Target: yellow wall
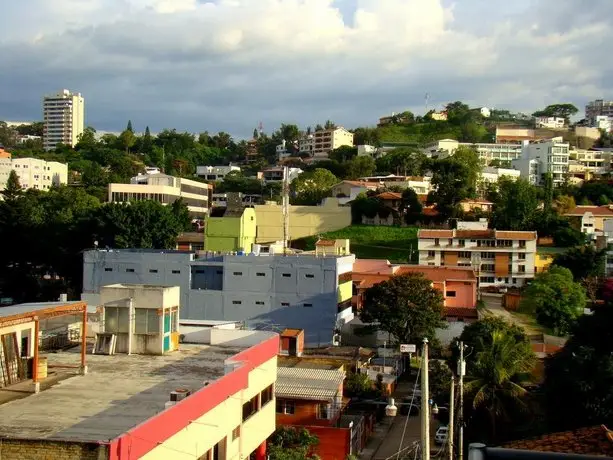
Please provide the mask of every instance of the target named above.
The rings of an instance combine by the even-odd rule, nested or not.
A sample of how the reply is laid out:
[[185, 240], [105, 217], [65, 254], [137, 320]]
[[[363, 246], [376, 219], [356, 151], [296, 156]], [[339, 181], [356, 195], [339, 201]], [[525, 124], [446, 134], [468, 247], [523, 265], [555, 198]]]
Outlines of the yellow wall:
[[540, 273], [547, 270], [552, 263], [555, 256], [554, 254], [537, 253], [535, 259], [535, 272]]
[[[351, 222], [351, 207], [338, 206], [338, 201], [334, 198], [329, 198], [320, 206], [290, 206], [289, 227], [289, 236], [292, 240], [340, 229], [349, 226]], [[283, 240], [283, 227], [282, 206], [274, 204], [268, 205], [255, 205], [257, 228], [257, 243], [267, 243]]]
[[[149, 460], [191, 460], [201, 457], [226, 436], [227, 442], [227, 459], [235, 459], [240, 460], [246, 458], [275, 431], [275, 399], [273, 390], [273, 399], [242, 424], [242, 408], [243, 404], [270, 385], [276, 381], [277, 369], [277, 358], [275, 357], [250, 372], [248, 388], [237, 393], [201, 417], [145, 455], [142, 459]], [[241, 424], [240, 436], [232, 442], [232, 431]]]
[[351, 280], [348, 281], [340, 284], [339, 283], [338, 292], [338, 303], [343, 302], [352, 298], [353, 288], [353, 284]]

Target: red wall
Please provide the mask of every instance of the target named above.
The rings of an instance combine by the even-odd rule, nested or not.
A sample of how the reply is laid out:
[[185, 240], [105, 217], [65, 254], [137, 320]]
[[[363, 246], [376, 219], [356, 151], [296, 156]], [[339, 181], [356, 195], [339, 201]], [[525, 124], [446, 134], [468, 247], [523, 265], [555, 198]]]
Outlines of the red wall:
[[304, 425], [329, 426], [336, 420], [318, 419], [317, 416], [317, 407], [319, 403], [315, 401], [286, 399], [295, 403], [295, 414], [283, 414], [277, 413], [276, 416], [277, 425]]
[[182, 401], [144, 422], [109, 443], [109, 460], [130, 460], [140, 458], [166, 440], [188, 426], [191, 421], [199, 418], [228, 398], [248, 386], [248, 376], [250, 371], [275, 357], [279, 349], [279, 337], [275, 336], [263, 342], [247, 349], [230, 358], [232, 361], [244, 363], [238, 369], [212, 382]]
[[322, 460], [345, 460], [350, 453], [351, 431], [347, 428], [324, 427], [316, 426], [304, 426], [303, 428], [307, 429], [309, 433], [319, 438], [319, 443], [314, 450], [316, 454], [320, 456]]

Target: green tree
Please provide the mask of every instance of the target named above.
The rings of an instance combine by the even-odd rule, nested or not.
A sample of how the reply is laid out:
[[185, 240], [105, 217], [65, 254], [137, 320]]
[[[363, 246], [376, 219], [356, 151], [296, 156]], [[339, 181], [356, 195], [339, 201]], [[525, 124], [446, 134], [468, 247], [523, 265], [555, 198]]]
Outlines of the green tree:
[[361, 157], [356, 157], [351, 160], [344, 163], [346, 169], [346, 173], [345, 177], [349, 179], [357, 179], [361, 177], [366, 177], [371, 176], [374, 174], [376, 167], [375, 162], [372, 157], [368, 156], [359, 156]]
[[130, 119], [127, 124], [126, 131], [130, 131], [130, 132], [134, 133], [132, 126], [132, 123]]
[[392, 150], [384, 156], [377, 159], [377, 171], [382, 172], [391, 173], [400, 175], [411, 176], [422, 176], [429, 165], [427, 157], [422, 152], [412, 148], [400, 147]]
[[350, 397], [356, 397], [360, 398], [369, 397], [373, 396], [373, 390], [374, 388], [373, 383], [368, 375], [368, 374], [356, 372], [349, 375], [346, 379], [344, 385], [344, 394]]
[[339, 182], [338, 178], [326, 169], [318, 168], [312, 171], [305, 172], [296, 178], [289, 186], [293, 196], [293, 202], [296, 204], [311, 205], [317, 205], [326, 197], [330, 195], [330, 189]]
[[585, 290], [580, 284], [573, 281], [573, 276], [570, 270], [562, 267], [552, 266], [548, 271], [537, 275], [524, 292], [521, 308], [524, 311], [535, 315], [537, 322], [541, 325], [551, 330], [554, 334], [562, 336], [568, 334], [577, 319], [582, 315], [587, 302]]
[[334, 129], [338, 126], [333, 122], [334, 121], [328, 120], [325, 122], [324, 129], [328, 130], [329, 129]]
[[545, 109], [534, 112], [533, 115], [535, 117], [557, 117], [564, 118], [568, 124], [571, 116], [575, 115], [578, 111], [577, 107], [572, 104], [568, 103], [563, 103], [557, 104], [548, 105]]
[[[521, 350], [516, 347], [515, 336], [496, 329], [486, 343], [482, 343], [473, 365], [467, 367], [467, 376], [465, 386], [465, 393], [471, 409], [467, 418], [477, 429], [485, 439], [493, 443], [499, 439], [498, 427], [513, 422], [513, 414], [525, 408], [522, 398], [526, 393], [525, 388], [520, 384], [521, 378], [533, 369], [535, 361], [534, 355], [527, 355]], [[486, 427], [490, 430], [485, 431]]]
[[421, 203], [416, 193], [413, 189], [407, 188], [402, 193], [401, 206], [400, 208], [403, 214], [404, 214], [405, 222], [409, 225], [415, 224], [421, 216], [423, 208]]
[[144, 135], [143, 136], [141, 146], [141, 152], [147, 155], [151, 154], [153, 150], [153, 140], [150, 131], [149, 126], [146, 126]]
[[498, 182], [498, 191], [493, 198], [493, 211], [491, 224], [493, 228], [508, 230], [527, 230], [531, 229], [532, 223], [539, 206], [535, 187], [526, 181], [522, 179], [513, 180], [503, 176]]
[[596, 309], [592, 315], [584, 315], [579, 319], [563, 349], [553, 355], [546, 361], [545, 372], [545, 405], [548, 422], [554, 429], [564, 430], [613, 422], [613, 351], [613, 340], [611, 340], [611, 332], [613, 325], [613, 309], [609, 303], [606, 307]]
[[381, 282], [366, 290], [364, 306], [359, 314], [361, 320], [366, 323], [377, 324], [380, 329], [389, 333], [400, 343], [420, 343], [426, 337], [433, 341], [436, 328], [443, 328], [447, 324], [442, 320], [443, 308], [443, 298], [441, 292], [432, 287], [431, 281], [427, 279], [420, 273], [411, 273], [391, 277], [388, 281]]
[[353, 130], [354, 136], [354, 145], [358, 146], [361, 145], [372, 145], [377, 147], [380, 146], [381, 142], [379, 131], [375, 128], [364, 127], [360, 127]]
[[431, 360], [429, 363], [429, 387], [432, 398], [442, 403], [447, 403], [450, 390], [451, 377], [452, 373], [448, 366], [439, 360]]
[[319, 457], [313, 453], [313, 449], [319, 444], [319, 440], [316, 436], [312, 435], [305, 428], [287, 427], [278, 427], [268, 441], [267, 452], [270, 460], [318, 460]]
[[342, 163], [354, 159], [357, 155], [358, 152], [356, 147], [344, 145], [330, 151], [328, 155], [329, 159]]
[[128, 154], [129, 153], [131, 148], [135, 145], [136, 141], [136, 137], [133, 131], [127, 129], [121, 133], [119, 137], [119, 141], [124, 149], [125, 149], [125, 153]]
[[606, 249], [599, 250], [592, 244], [570, 248], [563, 253], [556, 256], [553, 263], [558, 266], [568, 268], [576, 281], [580, 281], [590, 277], [601, 276], [605, 273], [606, 253]]
[[18, 176], [15, 170], [11, 170], [8, 177], [7, 182], [4, 189], [1, 193], [5, 200], [10, 201], [14, 200], [18, 198], [23, 194], [23, 190]]

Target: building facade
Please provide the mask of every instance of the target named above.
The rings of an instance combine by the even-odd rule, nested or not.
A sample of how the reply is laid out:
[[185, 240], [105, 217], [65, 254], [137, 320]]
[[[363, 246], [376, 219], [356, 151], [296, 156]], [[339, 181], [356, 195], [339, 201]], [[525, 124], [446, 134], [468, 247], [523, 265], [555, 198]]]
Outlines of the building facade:
[[34, 158], [14, 158], [12, 161], [12, 169], [16, 172], [19, 177], [20, 183], [23, 189], [49, 190], [52, 186], [66, 185], [68, 180], [68, 165], [57, 162], [49, 162]]
[[520, 171], [521, 177], [527, 180], [532, 184], [537, 185], [543, 185], [544, 177], [545, 173], [550, 173], [552, 177], [554, 185], [559, 186], [565, 181], [569, 168], [570, 148], [568, 143], [564, 142], [561, 137], [557, 137], [548, 140], [544, 140], [532, 143], [525, 142], [522, 146], [522, 157], [512, 162], [513, 167]]
[[68, 90], [64, 90], [54, 95], [45, 96], [43, 102], [43, 146], [45, 150], [53, 150], [59, 143], [73, 147], [77, 144], [79, 136], [84, 132], [84, 99], [80, 93], [72, 93]]
[[215, 217], [215, 210], [212, 217], [207, 218], [206, 222], [204, 238], [204, 246], [207, 251], [223, 252], [242, 251], [247, 253], [252, 251], [253, 244], [255, 244], [257, 227], [255, 210], [249, 207], [233, 209], [229, 206], [221, 217]]
[[185, 202], [191, 215], [202, 218], [208, 214], [212, 193], [212, 186], [208, 184], [163, 174], [153, 174], [133, 177], [130, 184], [111, 183], [108, 187], [108, 202], [128, 202], [148, 200], [154, 200], [166, 205], [171, 204], [180, 198]]
[[600, 99], [599, 100], [595, 100], [588, 103], [585, 108], [585, 118], [589, 121], [592, 126], [595, 126], [596, 121], [596, 117], [601, 116], [613, 117], [613, 101], [608, 101]]
[[520, 157], [522, 148], [520, 144], [498, 143], [464, 143], [451, 139], [444, 139], [432, 143], [428, 145], [422, 150], [426, 155], [431, 156], [445, 157], [451, 155], [460, 147], [465, 147], [473, 149], [477, 152], [480, 158], [487, 164], [494, 160], [505, 162], [509, 162]]
[[355, 256], [335, 256], [318, 257], [311, 255], [290, 256], [272, 255], [213, 255], [197, 258], [195, 254], [175, 251], [139, 250], [91, 250], [84, 253], [83, 298], [95, 303], [102, 287], [111, 284], [144, 284], [156, 286], [181, 286], [181, 319], [246, 321], [250, 326], [272, 330], [279, 328], [300, 328], [305, 330], [307, 345], [327, 344], [332, 342], [338, 314], [351, 305], [351, 272]]
[[462, 266], [473, 267], [477, 272], [480, 286], [521, 286], [534, 277], [537, 236], [536, 232], [516, 231], [503, 231], [486, 229], [482, 230], [419, 230], [418, 235], [419, 265], [436, 266]]
[[538, 128], [558, 129], [562, 129], [565, 127], [566, 121], [563, 117], [550, 117], [545, 116], [541, 117], [535, 117], [535, 127]]
[[224, 177], [231, 172], [241, 172], [241, 168], [237, 166], [230, 165], [228, 166], [197, 166], [196, 171], [196, 176], [200, 177], [206, 180], [215, 181], [223, 181]]
[[[258, 173], [258, 177], [266, 183], [275, 182], [282, 182], [284, 178], [284, 167], [271, 167], [266, 169], [265, 169]], [[295, 179], [301, 174], [303, 173], [303, 169], [292, 167], [287, 167], [288, 180], [290, 183]]]
[[299, 141], [299, 154], [307, 154], [312, 157], [327, 157], [330, 151], [343, 146], [353, 146], [353, 134], [341, 126], [331, 129], [323, 129], [306, 136]]

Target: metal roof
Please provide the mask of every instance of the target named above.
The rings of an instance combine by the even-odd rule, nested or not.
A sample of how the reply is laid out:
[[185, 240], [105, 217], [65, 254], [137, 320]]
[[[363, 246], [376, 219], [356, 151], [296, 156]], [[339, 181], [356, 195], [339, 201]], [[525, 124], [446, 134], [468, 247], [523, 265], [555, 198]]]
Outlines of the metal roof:
[[0, 307], [0, 318], [2, 318], [30, 313], [34, 313], [38, 311], [79, 304], [84, 303], [81, 301], [71, 301], [63, 302], [57, 301], [55, 302], [45, 302], [25, 303], [4, 307]]
[[306, 368], [295, 368], [279, 367], [278, 370], [275, 393], [277, 397], [284, 397], [298, 399], [321, 400], [327, 400], [334, 399], [337, 395], [345, 377], [345, 372], [339, 369], [335, 370]]

